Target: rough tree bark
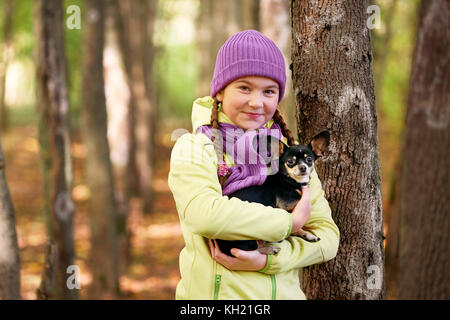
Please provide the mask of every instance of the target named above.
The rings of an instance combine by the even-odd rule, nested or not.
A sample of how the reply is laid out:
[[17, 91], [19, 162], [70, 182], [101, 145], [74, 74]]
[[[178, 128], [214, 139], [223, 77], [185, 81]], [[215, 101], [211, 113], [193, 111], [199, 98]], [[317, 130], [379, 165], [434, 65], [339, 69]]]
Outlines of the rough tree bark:
[[67, 65], [65, 53], [62, 3], [58, 1], [35, 1], [35, 28], [37, 43], [36, 57], [37, 79], [37, 108], [39, 115], [39, 137], [43, 179], [46, 201], [46, 210], [47, 232], [49, 237], [56, 245], [58, 266], [54, 270], [56, 271], [54, 292], [41, 293], [51, 298], [66, 299], [78, 299], [78, 290], [67, 287], [67, 267], [74, 264], [75, 257], [73, 225], [75, 207], [72, 198], [72, 170], [69, 110]]
[[448, 187], [450, 162], [450, 35], [450, 0], [433, 0], [431, 1], [422, 1], [420, 9], [420, 21], [413, 63], [406, 121], [406, 135], [403, 163], [401, 194], [401, 205], [402, 209], [401, 222], [400, 255], [398, 297], [402, 299], [450, 299], [450, 275], [449, 254], [450, 214], [449, 210], [450, 188]]
[[20, 261], [18, 243], [16, 231], [14, 208], [11, 199], [6, 179], [5, 170], [5, 162], [1, 145], [0, 142], [0, 280], [0, 300], [13, 299], [20, 299]]
[[317, 162], [316, 168], [332, 210], [333, 217], [341, 232], [340, 246], [336, 258], [326, 263], [305, 268], [301, 276], [302, 288], [309, 299], [383, 299], [385, 295], [384, 282], [384, 266], [381, 191], [381, 178], [378, 148], [371, 41], [370, 31], [366, 26], [368, 1], [347, 0], [303, 1], [296, 0], [291, 2], [293, 79], [298, 113], [298, 129], [301, 142], [308, 142], [321, 131], [329, 131], [331, 138], [329, 150], [325, 157]]
[[89, 211], [91, 223], [91, 242], [90, 263], [93, 273], [93, 282], [90, 289], [90, 295], [97, 297], [113, 297], [119, 293], [117, 253], [117, 209], [114, 191], [114, 182], [107, 138], [107, 118], [105, 100], [103, 69], [104, 28], [106, 3], [102, 0], [85, 1], [85, 23], [83, 45], [83, 92], [82, 96], [83, 102], [83, 125], [84, 141], [87, 147], [86, 172], [86, 179], [92, 195], [89, 200]]

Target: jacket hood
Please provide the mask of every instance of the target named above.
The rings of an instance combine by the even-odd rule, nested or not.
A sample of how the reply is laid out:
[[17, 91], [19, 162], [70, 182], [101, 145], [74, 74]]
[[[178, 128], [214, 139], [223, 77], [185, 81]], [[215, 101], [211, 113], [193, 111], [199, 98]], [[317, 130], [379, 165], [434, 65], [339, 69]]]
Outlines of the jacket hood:
[[[194, 101], [192, 111], [191, 117], [193, 132], [195, 134], [199, 127], [210, 124], [211, 113], [214, 101], [214, 100], [210, 95], [205, 97], [199, 98]], [[219, 116], [218, 121], [228, 123], [235, 125], [228, 117], [228, 116], [219, 109]], [[273, 123], [273, 118], [265, 124], [265, 127], [270, 128]]]

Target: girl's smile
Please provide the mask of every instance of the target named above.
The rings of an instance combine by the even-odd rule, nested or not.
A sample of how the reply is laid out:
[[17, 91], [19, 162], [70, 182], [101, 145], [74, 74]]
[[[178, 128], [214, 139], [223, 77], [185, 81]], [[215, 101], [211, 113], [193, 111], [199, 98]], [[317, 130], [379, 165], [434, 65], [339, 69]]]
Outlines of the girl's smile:
[[277, 82], [269, 78], [254, 76], [248, 76], [236, 80], [227, 85], [224, 89], [217, 93], [216, 97], [222, 104], [222, 110], [235, 125], [245, 130], [253, 130], [261, 127], [272, 118], [278, 105], [279, 87]]
[[245, 113], [249, 116], [249, 118], [253, 119], [257, 119], [258, 117], [263, 116], [263, 114], [248, 112]]

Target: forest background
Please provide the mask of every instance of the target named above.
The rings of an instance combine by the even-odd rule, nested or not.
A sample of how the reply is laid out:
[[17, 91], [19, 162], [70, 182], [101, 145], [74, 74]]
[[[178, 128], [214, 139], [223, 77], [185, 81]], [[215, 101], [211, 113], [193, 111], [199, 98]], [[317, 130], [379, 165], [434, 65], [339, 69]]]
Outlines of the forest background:
[[[73, 166], [72, 198], [74, 203], [74, 224], [75, 264], [80, 269], [79, 298], [173, 299], [176, 285], [179, 280], [178, 255], [184, 244], [175, 207], [167, 182], [170, 152], [174, 142], [173, 133], [178, 129], [190, 129], [190, 115], [193, 99], [207, 95], [216, 53], [225, 39], [235, 32], [250, 28], [261, 30], [275, 41], [282, 48], [289, 66], [290, 57], [291, 33], [289, 18], [289, 1], [265, 0], [255, 1], [177, 0], [139, 1], [141, 10], [128, 6], [128, 1], [105, 1], [105, 45], [103, 51], [103, 70], [105, 85], [109, 153], [114, 175], [113, 190], [119, 216], [125, 217], [126, 231], [117, 242], [119, 290], [92, 290], [94, 277], [91, 262], [91, 224], [88, 206], [89, 199], [96, 196], [101, 190], [92, 190], [86, 179], [87, 146], [83, 135], [86, 128], [83, 119], [83, 85], [90, 86], [88, 77], [83, 77], [83, 70], [86, 2], [79, 0], [63, 0], [64, 43], [67, 60], [71, 147]], [[0, 68], [2, 119], [1, 141], [6, 165], [6, 177], [15, 211], [15, 219], [20, 257], [20, 296], [24, 299], [36, 299], [45, 273], [48, 232], [45, 194], [40, 154], [39, 131], [39, 114], [37, 107], [36, 49], [38, 40], [35, 29], [36, 9], [31, 0], [0, 0], [0, 52], [2, 56]], [[382, 172], [383, 220], [385, 238], [389, 235], [392, 220], [398, 213], [395, 209], [395, 184], [401, 156], [413, 53], [417, 35], [420, 0], [378, 0], [371, 3], [379, 8], [380, 21], [372, 30], [373, 59], [380, 158]], [[130, 180], [130, 162], [139, 145], [139, 137], [134, 145], [130, 139], [128, 110], [132, 97], [139, 110], [139, 92], [134, 86], [145, 87], [144, 98], [150, 107], [151, 120], [143, 126], [151, 126], [153, 131], [150, 172], [141, 173], [138, 163], [136, 171], [151, 178], [150, 191]], [[386, 279], [387, 299], [397, 298], [396, 261], [387, 259]], [[295, 131], [295, 108], [290, 89], [282, 107], [290, 128]], [[145, 73], [140, 79], [132, 73], [128, 60], [141, 61]], [[147, 31], [133, 38], [133, 29]], [[142, 29], [133, 25], [132, 20], [140, 21]], [[130, 39], [128, 48], [123, 45], [124, 38]], [[77, 25], [77, 9], [81, 19]]]

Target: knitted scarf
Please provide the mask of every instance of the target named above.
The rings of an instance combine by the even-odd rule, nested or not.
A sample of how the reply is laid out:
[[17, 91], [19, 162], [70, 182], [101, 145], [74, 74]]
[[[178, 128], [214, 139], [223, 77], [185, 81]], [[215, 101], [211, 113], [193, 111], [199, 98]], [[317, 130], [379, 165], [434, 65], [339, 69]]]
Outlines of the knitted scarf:
[[[222, 153], [218, 152], [218, 174], [229, 176], [222, 187], [222, 194], [227, 195], [244, 188], [255, 185], [262, 185], [265, 181], [268, 174], [276, 173], [278, 167], [278, 162], [272, 163], [272, 154], [267, 145], [268, 139], [273, 138], [280, 140], [282, 136], [280, 126], [274, 122], [270, 129], [263, 127], [256, 130], [249, 130], [245, 132], [237, 126], [227, 123], [219, 123], [219, 128], [217, 134], [219, 134], [219, 142], [222, 146], [221, 151], [232, 156], [235, 166], [229, 167], [224, 162]], [[213, 130], [210, 125], [205, 125], [197, 128], [197, 133], [203, 133], [213, 141]], [[269, 163], [271, 169], [272, 173], [269, 172]]]

